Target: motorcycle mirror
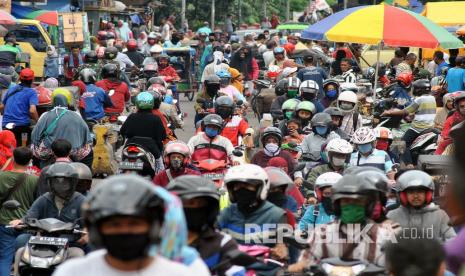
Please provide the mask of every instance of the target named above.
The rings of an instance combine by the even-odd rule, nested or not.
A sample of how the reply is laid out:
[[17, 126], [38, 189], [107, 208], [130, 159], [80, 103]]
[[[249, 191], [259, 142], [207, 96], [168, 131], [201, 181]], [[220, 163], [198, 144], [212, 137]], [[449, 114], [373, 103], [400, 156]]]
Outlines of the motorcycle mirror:
[[6, 209], [7, 210], [16, 210], [22, 205], [16, 200], [7, 200], [9, 201], [5, 201], [2, 205], [2, 207]]
[[233, 153], [234, 156], [238, 157], [242, 157], [243, 155], [242, 151], [238, 150], [234, 150]]

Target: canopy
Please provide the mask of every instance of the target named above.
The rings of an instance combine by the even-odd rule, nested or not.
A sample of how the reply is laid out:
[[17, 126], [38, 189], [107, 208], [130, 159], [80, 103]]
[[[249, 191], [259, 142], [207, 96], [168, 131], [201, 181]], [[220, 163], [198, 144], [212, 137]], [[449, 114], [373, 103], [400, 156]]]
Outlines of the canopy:
[[310, 25], [307, 23], [286, 23], [278, 25], [276, 29], [279, 30], [304, 30]]
[[383, 4], [378, 5], [362, 6], [347, 9], [332, 15], [310, 26], [302, 32], [302, 38], [312, 40], [327, 40], [341, 42], [361, 43], [375, 45], [382, 43], [386, 45], [393, 46], [419, 47], [426, 48], [435, 48], [439, 46], [446, 49], [463, 47], [463, 43], [451, 34], [444, 28], [437, 25], [428, 19], [414, 12]]
[[424, 11], [423, 10], [422, 15], [426, 17], [435, 23], [442, 26], [461, 25], [465, 25], [465, 1], [459, 1], [455, 2], [430, 2], [426, 3]]

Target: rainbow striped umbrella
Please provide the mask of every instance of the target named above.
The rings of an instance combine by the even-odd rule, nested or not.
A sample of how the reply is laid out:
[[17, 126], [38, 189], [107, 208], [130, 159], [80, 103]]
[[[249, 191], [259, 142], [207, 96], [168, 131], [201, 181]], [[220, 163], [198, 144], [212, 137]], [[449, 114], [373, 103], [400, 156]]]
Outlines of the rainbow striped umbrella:
[[58, 25], [58, 15], [57, 11], [40, 10], [36, 10], [36, 11], [31, 12], [26, 15], [26, 18], [37, 20], [43, 23], [50, 25]]
[[443, 28], [434, 23], [425, 17], [411, 11], [383, 4], [378, 5], [362, 6], [347, 9], [332, 15], [310, 26], [302, 32], [301, 38], [315, 40], [326, 40], [340, 42], [361, 43], [374, 45], [382, 43], [391, 46], [419, 47], [424, 48], [435, 48], [440, 47], [444, 49], [459, 48], [464, 47], [463, 43]]

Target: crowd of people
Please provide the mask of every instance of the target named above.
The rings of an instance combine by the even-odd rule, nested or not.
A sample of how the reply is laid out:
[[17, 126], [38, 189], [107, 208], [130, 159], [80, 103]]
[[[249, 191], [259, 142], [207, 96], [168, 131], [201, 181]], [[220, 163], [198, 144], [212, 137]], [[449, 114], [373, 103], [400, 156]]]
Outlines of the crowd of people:
[[[378, 266], [388, 275], [459, 275], [465, 262], [463, 186], [460, 180], [465, 162], [463, 158], [465, 103], [465, 58], [436, 51], [431, 63], [418, 67], [417, 54], [400, 47], [390, 62], [363, 69], [360, 60], [362, 45], [302, 40], [298, 34], [273, 33], [267, 29], [261, 34], [248, 33], [241, 40], [227, 24], [224, 31], [211, 30], [207, 21], [196, 33], [176, 31], [168, 17], [157, 31], [141, 32], [135, 38], [125, 22], [109, 23], [93, 37], [93, 48], [84, 53], [75, 45], [60, 62], [54, 46], [48, 46], [44, 80], [37, 84], [34, 71], [24, 67], [16, 77], [11, 71], [0, 71], [2, 130], [0, 134], [0, 204], [16, 199], [17, 207], [0, 206], [0, 275], [21, 275], [27, 261], [29, 233], [22, 231], [29, 220], [53, 218], [74, 224], [82, 231], [68, 238], [67, 260], [57, 266], [54, 275], [212, 275], [244, 275], [253, 270], [259, 275], [276, 275], [280, 270], [289, 273], [308, 273], [332, 257], [344, 261], [355, 260]], [[114, 115], [127, 115], [118, 132], [125, 144], [139, 144], [154, 157], [154, 166], [148, 174], [121, 173], [92, 184], [94, 155], [93, 125], [109, 123]], [[441, 133], [435, 148], [429, 154], [456, 154], [457, 174], [441, 173], [450, 176], [445, 195], [437, 196], [436, 178], [417, 167], [418, 156], [411, 149], [417, 138], [434, 129]], [[180, 58], [167, 55], [167, 48], [186, 47], [197, 64], [198, 90], [194, 104], [194, 127], [187, 128], [182, 118], [176, 84], [192, 68], [174, 69]], [[259, 127], [255, 128], [248, 113], [253, 99], [263, 91], [256, 83], [265, 79], [273, 93], [269, 107], [270, 121], [263, 113]], [[224, 166], [220, 181], [212, 182], [197, 165], [206, 160], [220, 160]], [[16, 65], [16, 37], [10, 33], [5, 40], [7, 47], [0, 48], [0, 61], [5, 60], [8, 68]], [[391, 119], [403, 122], [407, 127], [401, 137], [394, 137], [399, 127], [387, 127], [379, 122]], [[253, 253], [262, 251], [250, 266], [236, 260], [238, 252]], [[146, 85], [133, 93], [135, 75], [146, 80]], [[182, 141], [174, 134], [177, 128], [191, 133], [189, 140]], [[382, 90], [375, 94], [372, 90], [375, 79]], [[396, 150], [393, 142], [403, 142], [404, 150]], [[360, 82], [371, 82], [370, 88], [363, 90]], [[266, 19], [262, 25], [273, 25]]]

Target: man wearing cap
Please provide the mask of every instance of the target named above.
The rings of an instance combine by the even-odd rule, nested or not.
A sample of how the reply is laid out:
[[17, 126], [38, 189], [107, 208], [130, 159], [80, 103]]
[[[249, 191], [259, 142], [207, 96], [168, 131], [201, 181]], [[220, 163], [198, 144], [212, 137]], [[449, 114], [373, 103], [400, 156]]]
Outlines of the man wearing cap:
[[30, 143], [31, 127], [30, 129], [31, 120], [38, 121], [38, 114], [36, 108], [38, 104], [38, 97], [36, 91], [31, 88], [32, 83], [34, 79], [34, 73], [30, 68], [26, 68], [21, 71], [19, 78], [20, 78], [20, 84], [13, 86], [7, 91], [0, 107], [0, 111], [3, 115], [2, 127], [11, 130], [15, 135], [16, 140], [19, 146], [21, 141], [23, 141], [22, 136], [26, 135], [28, 144]]
[[15, 33], [9, 32], [4, 36], [5, 44], [0, 46], [0, 73], [3, 74], [12, 76], [14, 80], [17, 80], [17, 75], [15, 71], [15, 63], [20, 61], [20, 55], [21, 51], [19, 47], [17, 47], [16, 38]]
[[312, 55], [306, 55], [305, 57], [304, 55], [304, 60], [305, 68], [301, 69], [298, 73], [297, 76], [302, 82], [304, 81], [311, 80], [315, 81], [318, 85], [319, 87], [320, 93], [323, 93], [323, 82], [327, 77], [327, 75], [325, 71], [321, 68], [314, 65], [314, 56]]

